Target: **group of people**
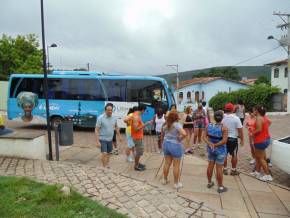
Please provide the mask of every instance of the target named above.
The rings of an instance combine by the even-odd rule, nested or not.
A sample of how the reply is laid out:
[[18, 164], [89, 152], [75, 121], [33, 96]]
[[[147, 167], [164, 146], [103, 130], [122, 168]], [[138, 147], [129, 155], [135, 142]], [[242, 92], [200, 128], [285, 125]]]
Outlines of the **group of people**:
[[[168, 177], [170, 167], [173, 163], [174, 188], [178, 189], [182, 187], [180, 180], [180, 167], [181, 159], [186, 152], [191, 152], [194, 146], [190, 146], [190, 141], [193, 134], [194, 136], [193, 142], [197, 147], [201, 146], [202, 141], [205, 142], [208, 155], [208, 163], [207, 174], [208, 182], [207, 187], [211, 189], [214, 185], [212, 178], [214, 168], [216, 168], [217, 191], [221, 193], [228, 190], [223, 184], [223, 175], [239, 175], [237, 168], [239, 143], [242, 147], [244, 145], [243, 122], [248, 131], [252, 155], [254, 160], [250, 162], [256, 164], [251, 175], [255, 176], [263, 181], [273, 181], [268, 167], [265, 149], [269, 146], [271, 140], [269, 132], [269, 127], [271, 122], [266, 115], [266, 111], [264, 107], [258, 106], [254, 107], [249, 113], [247, 118], [245, 114], [245, 107], [240, 100], [237, 105], [231, 103], [227, 103], [223, 110], [214, 111], [214, 120], [210, 119], [209, 112], [206, 107], [206, 103], [200, 104], [196, 110], [192, 111], [191, 107], [187, 107], [183, 117], [176, 109], [174, 105], [165, 115], [160, 108], [156, 110], [156, 114], [153, 119], [145, 123], [142, 122], [141, 116], [146, 109], [146, 105], [140, 105], [129, 110], [128, 114], [123, 120], [127, 124], [126, 135], [128, 145], [127, 150], [127, 160], [134, 162], [134, 169], [137, 171], [143, 171], [147, 167], [139, 161], [144, 151], [143, 136], [144, 128], [148, 125], [154, 125], [158, 139], [158, 146], [164, 156], [163, 177], [162, 184], [166, 184], [169, 182]], [[105, 107], [105, 113], [98, 118], [96, 126], [97, 146], [101, 148], [102, 156], [102, 163], [104, 167], [108, 167], [108, 162], [109, 154], [112, 150], [112, 142], [113, 132], [115, 129], [120, 140], [121, 140], [116, 118], [112, 116], [113, 105], [109, 103]], [[227, 156], [231, 155], [231, 168], [227, 168]], [[264, 176], [260, 171], [263, 170]]]
[[[134, 157], [134, 169], [137, 171], [142, 171], [146, 169], [146, 167], [144, 164], [140, 163], [140, 159], [144, 152], [143, 135], [144, 135], [143, 131], [146, 126], [152, 123], [152, 120], [145, 123], [142, 122], [141, 116], [146, 110], [146, 105], [139, 105], [138, 107], [134, 107], [130, 109], [128, 115], [124, 120], [125, 123], [127, 123], [126, 134], [128, 145], [127, 151], [128, 161], [133, 160], [132, 153]], [[113, 144], [114, 130], [116, 133], [117, 137], [120, 142], [122, 142], [119, 129], [117, 123], [117, 119], [112, 115], [113, 109], [113, 104], [109, 103], [105, 105], [105, 111], [97, 120], [95, 131], [96, 135], [96, 144], [101, 150], [101, 160], [103, 167], [109, 168], [109, 161], [110, 155], [113, 150]]]

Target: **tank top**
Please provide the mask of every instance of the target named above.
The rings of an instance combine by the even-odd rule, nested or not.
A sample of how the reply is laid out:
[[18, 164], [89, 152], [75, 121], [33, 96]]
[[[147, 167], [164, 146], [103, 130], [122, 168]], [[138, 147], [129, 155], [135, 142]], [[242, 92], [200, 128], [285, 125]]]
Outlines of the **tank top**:
[[[221, 141], [223, 137], [221, 136], [223, 135], [222, 130], [222, 126], [224, 125], [220, 124], [216, 124], [210, 123], [207, 128], [207, 136], [209, 137], [209, 141], [213, 143], [217, 143]], [[221, 145], [217, 147], [215, 147], [215, 149], [222, 150], [224, 150], [226, 148], [226, 144], [222, 145]]]
[[203, 109], [205, 113], [206, 118], [207, 116], [208, 109], [207, 106], [204, 106]]
[[[185, 122], [193, 122], [193, 119], [192, 118], [188, 113], [185, 120]], [[183, 128], [193, 128], [193, 123], [191, 124], [185, 124], [184, 123]]]
[[202, 109], [200, 112], [197, 108], [194, 113], [195, 120], [195, 124], [198, 125], [205, 125], [205, 111]]
[[0, 113], [0, 126], [4, 126], [4, 120], [2, 115]]
[[[270, 138], [269, 129], [269, 123], [267, 118], [266, 117], [262, 117], [263, 120], [262, 129], [260, 132], [255, 135], [254, 136], [254, 142], [255, 144], [264, 142], [266, 139]], [[255, 123], [255, 129], [256, 127], [256, 121]]]
[[236, 114], [236, 116], [240, 118], [244, 118], [244, 113], [245, 109], [244, 105], [237, 105]]
[[[143, 137], [143, 128], [140, 129], [136, 131], [132, 125], [131, 130], [131, 137], [136, 140], [144, 138]], [[141, 127], [143, 124], [143, 123], [139, 114], [139, 111], [137, 111], [133, 113], [133, 119], [136, 118], [137, 118], [137, 127]], [[133, 126], [133, 121], [132, 124]]]
[[161, 132], [163, 124], [165, 123], [165, 118], [164, 113], [160, 119], [159, 120], [157, 113], [155, 116], [155, 121], [156, 127], [155, 128], [156, 132]]
[[[131, 130], [132, 120], [131, 121], [130, 119], [129, 124], [127, 124], [126, 130], [126, 134], [129, 135], [131, 135]], [[128, 116], [132, 119], [133, 114], [134, 113], [130, 113]]]

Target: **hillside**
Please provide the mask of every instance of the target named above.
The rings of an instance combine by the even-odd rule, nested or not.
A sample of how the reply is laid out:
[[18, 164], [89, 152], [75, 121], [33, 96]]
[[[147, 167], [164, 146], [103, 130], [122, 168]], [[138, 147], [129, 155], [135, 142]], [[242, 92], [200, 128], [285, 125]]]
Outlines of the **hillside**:
[[[233, 67], [236, 68], [238, 71], [240, 76], [243, 77], [247, 77], [248, 79], [252, 79], [257, 78], [262, 75], [264, 75], [268, 77], [270, 80], [271, 72], [271, 67], [267, 66], [236, 66], [238, 67]], [[211, 68], [204, 68], [206, 69], [193, 70], [191, 71], [179, 72], [179, 79], [180, 81], [187, 80], [191, 79], [193, 75], [197, 74], [201, 72], [209, 72]], [[176, 82], [176, 73], [169, 73], [171, 74], [168, 74], [158, 75], [163, 78], [167, 81], [169, 85]], [[218, 68], [225, 68], [223, 67], [215, 67]]]

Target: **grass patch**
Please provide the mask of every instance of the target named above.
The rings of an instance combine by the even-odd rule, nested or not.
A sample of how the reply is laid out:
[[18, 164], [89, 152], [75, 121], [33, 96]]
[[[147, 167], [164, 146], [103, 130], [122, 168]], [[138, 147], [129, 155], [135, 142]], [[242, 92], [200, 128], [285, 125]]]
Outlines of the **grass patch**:
[[66, 196], [59, 191], [62, 185], [48, 185], [40, 183], [21, 177], [4, 177], [0, 176], [0, 216], [7, 218], [13, 217], [14, 218], [26, 218], [37, 217], [50, 218], [54, 217], [65, 218], [78, 217], [76, 218], [99, 217], [101, 218], [118, 217], [122, 218], [127, 216], [122, 215], [91, 200], [82, 196], [73, 190], [70, 195]]

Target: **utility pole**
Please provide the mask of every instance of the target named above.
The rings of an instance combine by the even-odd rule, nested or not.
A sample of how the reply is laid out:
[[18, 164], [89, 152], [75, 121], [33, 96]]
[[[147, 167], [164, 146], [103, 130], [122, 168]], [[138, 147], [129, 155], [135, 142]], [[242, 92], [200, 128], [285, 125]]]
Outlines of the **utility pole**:
[[283, 29], [287, 30], [287, 35], [282, 36], [278, 41], [282, 47], [287, 47], [288, 59], [288, 79], [287, 98], [287, 112], [289, 115], [290, 111], [290, 77], [289, 73], [290, 69], [290, 14], [277, 12], [274, 12], [273, 15], [279, 16], [283, 22], [283, 24], [277, 25], [277, 28], [280, 28], [283, 32]]
[[87, 63], [87, 71], [90, 71], [90, 63]]

